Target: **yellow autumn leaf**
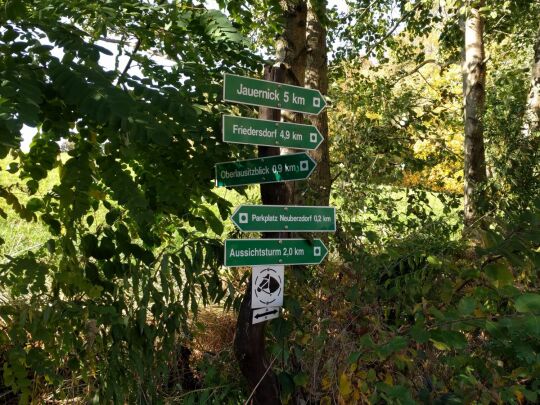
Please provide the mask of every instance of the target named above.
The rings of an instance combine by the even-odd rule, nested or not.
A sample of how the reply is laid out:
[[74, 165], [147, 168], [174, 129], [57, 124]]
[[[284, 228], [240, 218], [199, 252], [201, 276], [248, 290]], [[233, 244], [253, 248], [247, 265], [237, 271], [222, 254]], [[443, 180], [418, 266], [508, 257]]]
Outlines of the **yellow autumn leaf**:
[[339, 380], [339, 390], [340, 394], [344, 397], [346, 397], [351, 394], [352, 390], [352, 387], [350, 379], [345, 373], [342, 373]]
[[366, 118], [367, 118], [371, 120], [378, 120], [382, 119], [382, 115], [379, 114], [375, 112], [370, 111], [366, 111], [365, 114]]
[[410, 366], [414, 364], [413, 363], [412, 359], [408, 356], [404, 354], [396, 354], [396, 359], [405, 363]]
[[519, 404], [522, 404], [524, 401], [524, 396], [522, 392], [516, 389], [514, 392], [514, 396], [515, 395], [517, 400]]
[[326, 390], [327, 389], [331, 386], [331, 379], [326, 376], [324, 377], [323, 377], [321, 382], [322, 386], [322, 388]]
[[390, 385], [388, 386], [393, 386], [394, 384], [392, 375], [389, 373], [387, 373], [384, 380], [385, 384]]
[[98, 200], [104, 200], [106, 197], [106, 193], [105, 193], [100, 190], [96, 189], [91, 189], [89, 192], [90, 196]]
[[359, 370], [356, 374], [356, 376], [360, 378], [361, 379], [366, 379], [368, 374], [365, 370]]

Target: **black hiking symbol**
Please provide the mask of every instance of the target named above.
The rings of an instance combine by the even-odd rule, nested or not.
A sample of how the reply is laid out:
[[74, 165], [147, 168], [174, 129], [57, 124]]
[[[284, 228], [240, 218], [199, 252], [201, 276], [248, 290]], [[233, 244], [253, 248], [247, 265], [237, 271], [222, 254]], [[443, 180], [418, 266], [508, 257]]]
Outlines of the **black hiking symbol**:
[[262, 270], [255, 280], [255, 295], [260, 302], [266, 305], [268, 305], [276, 301], [280, 295], [282, 287], [282, 280], [275, 270], [271, 268], [266, 269]]

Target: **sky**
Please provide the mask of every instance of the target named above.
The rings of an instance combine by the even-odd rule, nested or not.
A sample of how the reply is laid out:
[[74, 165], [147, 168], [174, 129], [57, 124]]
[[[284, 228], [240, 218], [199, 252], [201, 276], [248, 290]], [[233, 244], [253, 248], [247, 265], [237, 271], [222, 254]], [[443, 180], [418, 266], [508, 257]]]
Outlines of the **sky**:
[[[102, 46], [112, 52], [112, 55], [101, 54], [100, 60], [100, 64], [109, 70], [114, 70], [115, 60], [117, 52], [116, 45], [98, 40], [98, 45]], [[30, 144], [34, 135], [36, 134], [36, 128], [29, 127], [24, 125], [21, 131], [22, 138], [21, 147], [24, 152], [28, 152]], [[344, 0], [329, 0], [328, 3], [329, 8], [336, 6], [339, 12], [343, 12], [347, 11], [347, 6]], [[164, 58], [154, 57], [154, 60], [163, 66], [172, 65], [170, 61]], [[51, 51], [53, 55], [61, 59], [63, 55], [62, 49], [56, 48]], [[119, 66], [125, 66], [129, 58], [127, 55], [122, 55], [119, 59]], [[130, 73], [142, 77], [142, 74], [136, 65], [130, 68]], [[215, 0], [206, 1], [207, 7], [217, 9], [218, 7]], [[45, 44], [47, 42], [42, 40]]]

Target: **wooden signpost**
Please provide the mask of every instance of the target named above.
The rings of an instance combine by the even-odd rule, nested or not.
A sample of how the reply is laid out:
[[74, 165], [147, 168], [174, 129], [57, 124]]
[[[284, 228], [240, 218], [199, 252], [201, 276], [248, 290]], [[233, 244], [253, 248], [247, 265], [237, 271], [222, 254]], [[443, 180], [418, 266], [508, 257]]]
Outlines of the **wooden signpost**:
[[237, 267], [252, 266], [251, 287], [245, 294], [240, 307], [234, 343], [235, 354], [242, 372], [255, 392], [256, 402], [267, 403], [280, 403], [277, 379], [265, 357], [265, 345], [264, 322], [279, 317], [284, 289], [284, 265], [309, 264], [320, 264], [329, 251], [320, 239], [287, 239], [287, 232], [298, 231], [335, 232], [335, 209], [331, 207], [308, 207], [279, 205], [286, 203], [286, 189], [283, 182], [309, 178], [317, 163], [306, 153], [281, 155], [279, 147], [316, 150], [325, 139], [315, 126], [281, 122], [280, 109], [309, 114], [318, 114], [326, 107], [326, 101], [318, 90], [283, 84], [286, 72], [284, 66], [264, 68], [266, 81], [232, 74], [224, 74], [223, 100], [260, 107], [259, 119], [229, 116], [223, 116], [223, 138], [224, 142], [258, 145], [259, 158], [216, 164], [216, 185], [230, 187], [260, 183], [263, 206], [240, 206], [233, 215], [232, 220], [241, 231], [264, 232], [262, 239], [238, 239], [225, 241], [225, 266]]

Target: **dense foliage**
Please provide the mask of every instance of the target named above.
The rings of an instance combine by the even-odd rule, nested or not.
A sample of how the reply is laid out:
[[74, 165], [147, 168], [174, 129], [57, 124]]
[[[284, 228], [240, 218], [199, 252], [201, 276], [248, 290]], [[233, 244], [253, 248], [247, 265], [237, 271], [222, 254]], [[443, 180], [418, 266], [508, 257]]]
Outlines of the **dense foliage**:
[[[258, 60], [252, 56], [240, 34], [220, 12], [204, 9], [191, 2], [154, 4], [136, 2], [8, 1], [2, 5], [2, 25], [0, 42], [1, 156], [10, 158], [8, 172], [18, 174], [16, 183], [1, 185], [2, 197], [17, 214], [29, 221], [46, 223], [50, 235], [43, 247], [4, 259], [0, 276], [5, 302], [0, 311], [4, 324], [0, 337], [4, 348], [3, 383], [26, 402], [40, 386], [62, 387], [66, 379], [82, 379], [76, 394], [96, 401], [152, 401], [164, 385], [167, 367], [180, 336], [187, 340], [187, 322], [198, 307], [225, 296], [218, 274], [222, 243], [211, 235], [220, 235], [231, 203], [212, 192], [212, 163], [226, 159], [230, 150], [219, 142], [220, 82], [223, 71], [256, 66]], [[23, 124], [37, 129], [28, 153], [19, 150]], [[54, 168], [58, 171], [58, 183], [38, 194], [40, 184]], [[113, 42], [117, 48], [114, 69], [99, 62], [112, 52], [103, 45]], [[174, 62], [168, 67], [156, 63], [155, 54]], [[70, 151], [61, 155], [58, 141], [68, 142]], [[29, 194], [21, 203], [16, 190]]]
[[[10, 0], [0, 2], [0, 185], [0, 363], [0, 399], [35, 403], [67, 399], [87, 403], [241, 403], [250, 396], [232, 355], [235, 314], [249, 274], [222, 268], [223, 238], [241, 237], [227, 220], [234, 203], [259, 203], [258, 189], [215, 191], [212, 180], [214, 163], [252, 155], [254, 149], [221, 143], [221, 114], [233, 112], [256, 116], [252, 108], [226, 106], [221, 100], [223, 71], [259, 76], [264, 56], [273, 52], [275, 34], [283, 29], [282, 1], [217, 1], [224, 13], [193, 2]], [[334, 46], [330, 63], [329, 110], [332, 204], [339, 208], [338, 231], [328, 239], [332, 254], [323, 266], [288, 268], [284, 312], [267, 327], [268, 354], [285, 402], [348, 403], [536, 403], [540, 394], [540, 147], [540, 133], [523, 131], [534, 42], [538, 40], [539, 5], [529, 1], [488, 1], [482, 12], [486, 19], [487, 77], [484, 123], [489, 180], [485, 185], [485, 214], [475, 247], [462, 235], [463, 127], [460, 21], [474, 2], [455, 1], [365, 0], [350, 3], [347, 13], [325, 10], [325, 1], [314, 1]], [[21, 132], [35, 132], [28, 152], [21, 148]]]

